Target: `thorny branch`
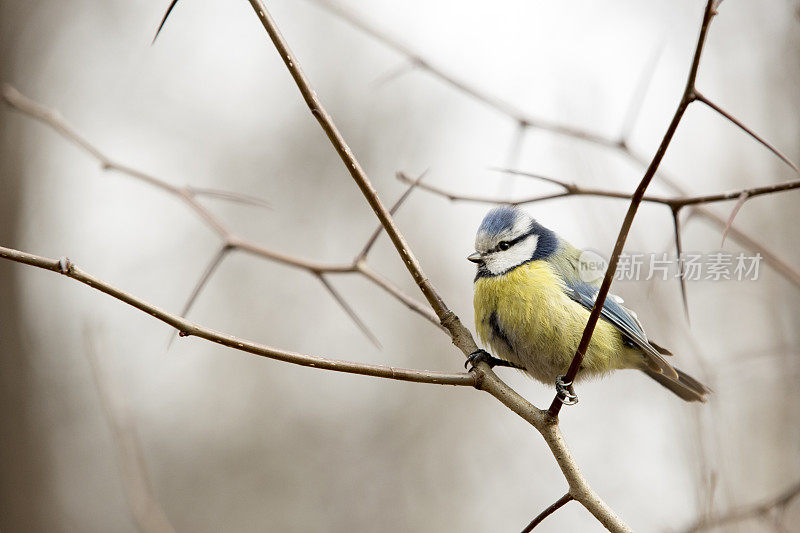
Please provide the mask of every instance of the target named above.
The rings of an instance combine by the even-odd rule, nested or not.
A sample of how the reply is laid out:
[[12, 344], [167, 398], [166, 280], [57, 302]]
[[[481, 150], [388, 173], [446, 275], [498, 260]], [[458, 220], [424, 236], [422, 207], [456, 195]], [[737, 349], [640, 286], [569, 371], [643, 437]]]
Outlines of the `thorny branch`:
[[[733, 221], [745, 202], [753, 197], [788, 191], [800, 188], [800, 180], [791, 180], [782, 183], [746, 188], [727, 192], [704, 195], [667, 197], [654, 195], [643, 195], [642, 202], [660, 204], [669, 207], [675, 230], [674, 239], [678, 257], [682, 254], [680, 226], [677, 222], [683, 208], [690, 209], [692, 214], [698, 215], [709, 220], [722, 229], [722, 245], [728, 235], [745, 247], [761, 254], [768, 263], [785, 278], [800, 288], [800, 273], [777, 256], [761, 243], [733, 226]], [[575, 196], [600, 197], [632, 200], [633, 194], [628, 192], [582, 186], [538, 174], [512, 169], [495, 169], [509, 174], [537, 179], [559, 186], [562, 190], [556, 192], [518, 198], [500, 198], [481, 195], [469, 195], [447, 190], [431, 184], [425, 183], [418, 184], [418, 188], [453, 201], [460, 201], [493, 204], [523, 205]], [[727, 219], [701, 206], [705, 204], [735, 200], [737, 201]], [[684, 276], [678, 276], [685, 310], [688, 317], [687, 295]], [[413, 180], [400, 171], [396, 176], [403, 182], [412, 184]]]
[[[576, 184], [537, 174], [511, 169], [496, 169], [503, 172], [519, 176], [523, 176], [548, 182], [557, 185], [564, 190], [558, 192], [516, 199], [499, 199], [483, 196], [460, 195], [426, 183], [417, 184], [419, 188], [447, 198], [454, 201], [469, 201], [482, 203], [522, 205], [571, 196], [590, 196], [632, 200], [633, 194], [628, 192], [580, 186]], [[792, 190], [800, 188], [800, 179], [768, 185], [738, 189], [725, 192], [702, 195], [666, 197], [655, 195], [646, 195], [642, 196], [642, 202], [662, 204], [674, 209], [678, 209], [689, 206], [727, 201], [738, 200], [742, 203], [742, 196], [747, 200], [754, 197]], [[397, 174], [398, 179], [407, 183], [414, 183], [414, 180], [401, 172]]]
[[[695, 100], [699, 100], [729, 120], [767, 148], [798, 173], [798, 167], [778, 150], [734, 117], [697, 91], [695, 84], [702, 48], [711, 18], [715, 15], [719, 1], [708, 0], [694, 57], [683, 96], [659, 150], [651, 161], [636, 193], [631, 195], [608, 191], [585, 189], [558, 181], [564, 192], [508, 202], [516, 204], [533, 202], [573, 195], [589, 195], [631, 199], [632, 203], [620, 234], [604, 283], [582, 340], [566, 379], [570, 381], [577, 372], [583, 352], [586, 348], [610, 284], [610, 279], [636, 209], [641, 201], [655, 201], [669, 206], [673, 220], [677, 253], [681, 255], [680, 212], [683, 207], [734, 199], [738, 200], [727, 220], [704, 208], [695, 208], [697, 212], [723, 229], [723, 239], [729, 233], [746, 246], [756, 248], [771, 265], [790, 281], [800, 286], [800, 274], [743, 232], [732, 227], [733, 221], [744, 202], [755, 195], [768, 194], [800, 187], [800, 180], [712, 195], [671, 198], [645, 197], [644, 191], [657, 170], [661, 159], [688, 105]], [[375, 30], [354, 14], [328, 0], [313, 0], [407, 57], [416, 65], [460, 90], [515, 120], [522, 127], [538, 127], [590, 142], [618, 149], [634, 161], [642, 163], [644, 159], [631, 150], [628, 140], [636, 112], [629, 113], [619, 140], [615, 143], [609, 138], [599, 137], [592, 133], [581, 131], [576, 135], [571, 134], [568, 128], [531, 120], [507, 105], [477, 92], [462, 82], [454, 82], [452, 78], [432, 66], [403, 45], [382, 33]], [[500, 203], [482, 196], [459, 196], [426, 184], [423, 188], [453, 200]], [[684, 305], [688, 314], [685, 282], [681, 277], [681, 289]], [[555, 398], [549, 414], [557, 415], [561, 405]], [[669, 185], [681, 192], [674, 180], [664, 179]]]
[[[64, 274], [150, 314], [180, 331], [183, 336], [192, 335], [250, 353], [306, 366], [411, 381], [474, 386], [491, 394], [537, 429], [545, 439], [569, 485], [569, 492], [553, 506], [552, 512], [571, 499], [576, 499], [611, 531], [631, 531], [593, 491], [578, 468], [561, 435], [556, 416], [533, 406], [499, 379], [485, 363], [481, 363], [470, 373], [450, 374], [353, 363], [284, 351], [257, 344], [198, 326], [182, 317], [165, 312], [80, 270], [66, 260], [57, 261], [0, 247], [0, 257]], [[57, 120], [50, 120], [51, 125], [100, 160], [104, 167], [124, 172], [182, 198], [223, 238], [223, 247], [208, 269], [212, 271], [225, 255], [227, 247], [242, 250], [307, 271], [325, 283], [324, 275], [357, 272], [383, 288], [431, 321], [439, 321], [450, 334], [454, 344], [467, 356], [477, 348], [471, 334], [446, 305], [425, 275], [392, 218], [390, 211], [385, 208], [366, 175], [313, 90], [261, 0], [249, 0], [312, 112], [317, 119], [387, 233], [416, 283], [434, 311], [435, 317], [422, 307], [414, 308], [410, 302], [416, 302], [395, 289], [385, 280], [367, 268], [360, 253], [352, 265], [325, 265], [302, 260], [275, 252], [235, 237], [195, 200], [198, 190], [176, 188], [152, 177], [110, 161]], [[627, 146], [627, 139], [614, 140], [582, 130], [529, 118], [515, 109], [431, 68], [425, 60], [394, 42], [395, 49], [411, 58], [414, 64], [435, 74], [458, 89], [515, 119], [521, 129], [537, 127], [590, 142], [622, 150], [634, 161], [638, 158]], [[644, 192], [653, 177], [685, 110], [698, 96], [694, 84], [703, 43], [716, 3], [712, 0], [707, 5], [696, 52], [686, 90], [663, 141], [632, 198], [631, 205], [620, 233], [612, 262], [618, 257], [638, 206], [644, 199]], [[592, 315], [595, 323], [610, 283], [608, 272]], [[589, 344], [593, 323], [590, 318], [582, 344]], [[572, 364], [578, 372], [580, 347]], [[371, 33], [369, 26], [363, 25], [362, 29]], [[328, 0], [315, 0], [333, 6]], [[372, 35], [383, 40], [381, 34]], [[739, 125], [732, 117], [724, 115]]]
[[[529, 128], [539, 129], [600, 146], [618, 152], [636, 165], [647, 166], [649, 160], [632, 148], [630, 138], [645, 90], [654, 70], [654, 59], [649, 62], [630, 104], [619, 135], [615, 136], [600, 134], [575, 126], [546, 121], [520, 110], [515, 106], [493, 95], [488, 94], [467, 81], [459, 79], [440, 68], [406, 43], [376, 28], [356, 13], [332, 0], [310, 0], [404, 57], [411, 68], [418, 68], [471, 98], [493, 109], [513, 121], [516, 127], [525, 130]], [[744, 246], [761, 254], [766, 262], [793, 284], [800, 287], [800, 272], [788, 264], [757, 239], [734, 226], [727, 227], [728, 219], [720, 216], [698, 203], [686, 205], [692, 212], [700, 215], [723, 231], [727, 228], [731, 237]], [[797, 173], [797, 166], [776, 148], [746, 127], [731, 115], [712, 103], [695, 89], [695, 98], [716, 110], [779, 157]], [[659, 170], [656, 174], [660, 180], [678, 194], [688, 196], [676, 180]], [[455, 200], [460, 199], [486, 203], [497, 203], [497, 200], [479, 196], [462, 196], [441, 192], [442, 196]], [[551, 197], [533, 198], [532, 201], [568, 196], [562, 193]], [[716, 10], [720, 2], [714, 2], [712, 9]], [[502, 203], [529, 203], [515, 201]], [[514, 142], [520, 136], [516, 133]]]
[[[432, 377], [422, 371], [401, 371], [388, 367], [350, 363], [278, 350], [206, 329], [148, 304], [79, 270], [67, 260], [56, 261], [1, 247], [0, 256], [19, 262], [61, 272], [136, 307], [173, 326], [184, 336], [195, 336], [252, 353], [304, 365], [349, 372], [416, 381], [433, 382], [441, 380], [454, 384], [470, 384], [491, 394], [538, 429], [548, 444], [570, 487], [570, 494], [587, 508], [604, 526], [613, 531], [631, 531], [593, 491], [578, 468], [561, 435], [557, 424], [511, 389], [494, 374], [488, 365], [481, 363], [468, 374], [445, 375], [439, 374]], [[444, 302], [423, 272], [419, 264], [393, 220], [390, 212], [384, 206], [365, 173], [314, 92], [263, 3], [257, 0], [249, 0], [296, 83], [303, 97], [389, 236], [407, 268], [443, 326], [447, 329], [455, 345], [467, 356], [478, 348], [471, 334]], [[299, 260], [283, 256], [280, 260], [306, 269], [318, 277], [327, 272], [351, 271], [353, 267], [329, 269], [301, 264]], [[233, 237], [220, 225], [216, 225], [224, 237], [225, 245], [251, 251], [253, 245]], [[214, 259], [207, 271], [214, 268], [225, 254], [222, 250]], [[355, 266], [364, 265], [357, 256]], [[274, 258], [277, 253], [269, 251], [270, 258]], [[103, 154], [93, 153], [100, 160]], [[379, 284], [379, 278], [369, 277]]]
[[[175, 186], [157, 177], [112, 160], [74, 129], [59, 113], [44, 106], [27, 97], [6, 83], [2, 88], [1, 98], [11, 107], [42, 122], [98, 160], [104, 170], [113, 170], [132, 177], [178, 198], [190, 207], [221, 239], [222, 244], [200, 277], [184, 306], [182, 314], [187, 314], [203, 289], [222, 262], [233, 251], [243, 251], [264, 259], [308, 272], [321, 282], [326, 290], [330, 292], [332, 287], [324, 275], [331, 274], [358, 274], [382, 289], [416, 313], [438, 326], [438, 318], [422, 303], [405, 294], [396, 286], [369, 268], [366, 262], [366, 256], [379, 235], [379, 231], [372, 234], [364, 248], [350, 264], [328, 264], [311, 261], [281, 253], [237, 236], [228, 226], [199, 201], [199, 197], [208, 197], [260, 206], [267, 205], [261, 200], [250, 196], [213, 189]], [[334, 298], [353, 321], [375, 345], [379, 346], [378, 341], [345, 301], [333, 290]], [[417, 184], [411, 184], [392, 209], [397, 210]]]
[[256, 355], [289, 363], [328, 370], [411, 382], [469, 386], [474, 386], [477, 380], [473, 373], [451, 373], [423, 370], [407, 369], [345, 361], [281, 350], [213, 330], [197, 324], [181, 316], [167, 312], [98, 278], [82, 270], [66, 258], [55, 260], [0, 246], [0, 257], [16, 262], [62, 274], [106, 294], [148, 314], [178, 330], [183, 337], [194, 336], [228, 347]]
[[[612, 283], [618, 261], [639, 206], [643, 200], [646, 190], [653, 178], [687, 108], [696, 98], [695, 83], [703, 48], [711, 20], [716, 13], [714, 9], [714, 0], [708, 0], [704, 13], [697, 44], [685, 89], [677, 108], [660, 144], [643, 177], [632, 196], [630, 205], [622, 224], [614, 249], [609, 260], [608, 266], [578, 347], [564, 379], [565, 383], [572, 383], [579, 370]], [[548, 411], [551, 416], [557, 417], [563, 404], [560, 397], [556, 394]]]
[[[312, 113], [320, 124], [354, 180], [386, 231], [413, 278], [444, 326], [449, 332], [453, 342], [467, 357], [478, 348], [471, 333], [448, 307], [425, 275], [419, 263], [379, 197], [366, 174], [320, 101], [262, 0], [249, 0]], [[476, 387], [490, 393], [533, 425], [544, 437], [569, 483], [571, 495], [582, 504], [608, 529], [614, 531], [630, 531], [627, 525], [594, 492], [578, 469], [565, 444], [558, 428], [541, 410], [537, 409], [500, 380], [486, 363], [481, 362], [472, 370], [478, 375]]]

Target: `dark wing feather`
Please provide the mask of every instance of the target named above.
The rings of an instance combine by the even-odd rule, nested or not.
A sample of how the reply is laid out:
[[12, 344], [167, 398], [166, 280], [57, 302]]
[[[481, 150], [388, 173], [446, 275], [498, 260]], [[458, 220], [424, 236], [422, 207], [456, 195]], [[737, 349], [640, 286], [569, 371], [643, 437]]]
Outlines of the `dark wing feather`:
[[[637, 317], [633, 313], [618, 302], [619, 298], [609, 293], [601, 311], [601, 317], [616, 327], [630, 343], [643, 351], [648, 358], [648, 365], [652, 370], [677, 379], [678, 375], [672, 366], [664, 359], [659, 350], [649, 342]], [[564, 290], [569, 297], [580, 304], [588, 310], [592, 310], [598, 292], [598, 288], [587, 284], [579, 280], [565, 281]]]

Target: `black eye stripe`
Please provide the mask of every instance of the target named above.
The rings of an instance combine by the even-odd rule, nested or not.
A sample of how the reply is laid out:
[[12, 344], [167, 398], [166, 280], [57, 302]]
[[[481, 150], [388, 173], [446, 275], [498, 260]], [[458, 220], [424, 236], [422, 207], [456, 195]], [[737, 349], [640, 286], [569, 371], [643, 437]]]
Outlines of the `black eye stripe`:
[[[521, 241], [535, 233], [532, 230], [524, 234], [523, 234], [516, 238], [508, 241], [501, 241], [494, 249], [494, 251], [499, 251], [506, 250]], [[500, 245], [507, 245], [507, 248], [501, 248]]]

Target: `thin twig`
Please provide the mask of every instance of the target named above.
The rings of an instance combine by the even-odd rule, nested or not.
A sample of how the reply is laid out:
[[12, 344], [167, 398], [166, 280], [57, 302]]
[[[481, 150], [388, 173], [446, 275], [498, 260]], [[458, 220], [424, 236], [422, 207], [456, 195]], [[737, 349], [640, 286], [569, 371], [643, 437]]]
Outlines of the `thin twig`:
[[80, 269], [67, 259], [55, 260], [0, 246], [0, 258], [59, 273], [91, 287], [146, 313], [176, 329], [185, 337], [190, 336], [198, 337], [215, 343], [252, 354], [293, 364], [340, 372], [371, 376], [396, 380], [423, 383], [470, 386], [475, 386], [477, 379], [474, 373], [451, 373], [423, 370], [407, 369], [345, 361], [282, 350], [216, 331], [197, 324], [181, 316], [167, 312], [98, 278]]
[[[537, 409], [499, 379], [485, 363], [481, 363], [476, 371], [465, 373], [448, 373], [423, 370], [414, 370], [336, 360], [277, 349], [206, 328], [177, 315], [169, 313], [82, 271], [67, 259], [54, 260], [0, 246], [0, 258], [63, 274], [138, 309], [179, 330], [182, 336], [195, 336], [231, 348], [260, 356], [303, 366], [397, 380], [444, 385], [471, 386], [490, 393], [510, 409], [539, 430], [544, 438], [570, 487], [570, 493], [610, 531], [627, 533], [631, 531], [604, 501], [592, 490], [566, 445], [557, 424], [544, 411]], [[454, 343], [461, 344], [469, 341], [463, 337], [454, 338]]]
[[336, 2], [329, 0], [311, 0], [311, 1], [357, 28], [406, 58], [411, 64], [475, 100], [502, 114], [511, 118], [523, 127], [539, 129], [609, 147], [617, 146], [618, 140], [576, 127], [546, 120], [524, 112], [512, 104], [485, 92], [436, 66], [432, 62], [413, 50], [411, 46], [375, 28], [360, 16]]
[[[622, 225], [601, 286], [596, 296], [594, 306], [590, 314], [580, 342], [564, 379], [568, 383], [573, 382], [579, 370], [612, 283], [617, 264], [638, 208], [642, 201], [646, 191], [660, 164], [686, 110], [695, 98], [695, 82], [710, 22], [715, 12], [713, 8], [713, 0], [708, 0], [703, 17], [691, 67], [683, 94], [671, 121], [658, 148], [634, 194]], [[563, 404], [558, 394], [554, 398], [548, 411], [551, 417], [557, 417]]]
[[[704, 202], [715, 202], [732, 200], [747, 192], [748, 199], [755, 194], [764, 195], [800, 187], [800, 181], [796, 180], [773, 185], [743, 189], [712, 195], [691, 195], [672, 178], [659, 171], [656, 176], [681, 196], [669, 198], [645, 195], [643, 201], [663, 204], [675, 208], [687, 207], [690, 211], [690, 216], [697, 215], [711, 222], [722, 231], [727, 227], [729, 235], [744, 247], [763, 256], [765, 262], [795, 286], [800, 287], [800, 272], [785, 261], [760, 241], [733, 225], [727, 225], [729, 219], [721, 216], [703, 205]], [[612, 198], [631, 199], [631, 193], [584, 188], [560, 180], [520, 171], [510, 171], [517, 174], [551, 182], [562, 187], [571, 194], [596, 196]], [[637, 162], [642, 162], [643, 158], [637, 154], [632, 153]], [[451, 200], [455, 196], [451, 193], [446, 193]], [[510, 203], [522, 203], [513, 199]]]
[[[260, 206], [269, 206], [264, 201], [248, 195], [214, 189], [198, 188], [191, 186], [177, 187], [157, 177], [114, 161], [74, 129], [57, 111], [47, 108], [24, 95], [6, 83], [2, 88], [2, 99], [13, 108], [41, 122], [56, 131], [63, 137], [81, 148], [99, 162], [104, 170], [114, 170], [145, 183], [178, 198], [189, 206], [222, 240], [220, 250], [233, 251], [245, 251], [263, 259], [279, 263], [289, 267], [307, 271], [315, 275], [324, 273], [333, 274], [345, 274], [358, 273], [385, 290], [389, 294], [409, 306], [413, 310], [437, 326], [440, 322], [432, 313], [420, 311], [425, 308], [420, 304], [409, 305], [410, 296], [404, 294], [388, 280], [384, 279], [379, 283], [356, 267], [359, 256], [350, 264], [327, 264], [310, 261], [281, 253], [235, 235], [232, 230], [207, 208], [196, 199], [201, 195]], [[187, 301], [186, 312], [198, 297], [201, 289], [207, 284], [214, 269], [203, 275]], [[219, 257], [213, 257], [211, 263], [218, 262]], [[367, 338], [374, 339], [374, 334], [368, 333]], [[357, 327], [363, 330], [362, 325], [356, 322]]]
[[[333, 0], [310, 0], [406, 58], [411, 63], [470, 97], [488, 106], [523, 126], [537, 128], [620, 151], [631, 159], [635, 159], [634, 154], [630, 147], [628, 137], [638, 115], [654, 70], [658, 54], [654, 55], [645, 68], [628, 109], [621, 136], [617, 139], [579, 127], [550, 122], [534, 117], [521, 111], [511, 103], [484, 92], [464, 80], [457, 79], [436, 66], [409, 45], [383, 31], [379, 30], [353, 11], [346, 8]], [[713, 103], [695, 90], [695, 96], [741, 128], [755, 139], [773, 152], [798, 173], [798, 167], [772, 145], [721, 108]], [[716, 12], [719, 1], [715, 1], [712, 10], [712, 17]]]
[[[733, 225], [729, 229], [729, 235], [745, 248], [761, 254], [766, 262], [783, 277], [796, 286], [800, 288], [800, 272], [789, 264], [761, 242], [761, 239], [757, 238]], [[690, 215], [698, 215], [710, 222], [721, 231], [726, 227], [727, 218], [720, 215], [700, 203], [689, 205]], [[684, 197], [689, 197], [688, 191], [673, 177], [661, 170], [657, 174], [659, 181], [671, 188], [675, 193]], [[634, 162], [643, 165], [646, 160], [640, 153], [631, 150], [625, 154]]]
[[[690, 215], [698, 215], [711, 222], [721, 230], [724, 244], [725, 237], [729, 235], [744, 247], [760, 254], [769, 265], [795, 286], [800, 287], [800, 272], [784, 261], [762, 243], [734, 226], [733, 220], [745, 201], [753, 197], [788, 191], [800, 188], [800, 180], [793, 180], [782, 183], [741, 189], [727, 192], [704, 195], [687, 195], [672, 197], [646, 195], [642, 196], [642, 202], [656, 203], [670, 207], [674, 227], [675, 221], [675, 212], [685, 207], [690, 210]], [[421, 184], [421, 189], [452, 201], [461, 201], [492, 204], [502, 204], [521, 205], [574, 196], [589, 196], [631, 200], [634, 194], [620, 191], [585, 187], [543, 175], [512, 169], [499, 168], [495, 170], [519, 176], [527, 177], [554, 184], [563, 189], [559, 192], [528, 197], [502, 199], [481, 195], [466, 195], [447, 190], [431, 184]], [[738, 201], [727, 220], [702, 205], [702, 204], [734, 200]], [[684, 308], [687, 308], [685, 279], [679, 277]], [[675, 244], [680, 257], [680, 232], [674, 232]], [[402, 173], [397, 173], [398, 179], [409, 183], [409, 179]], [[671, 182], [670, 186], [677, 189], [677, 185]]]
[[[251, 4], [258, 13], [270, 36], [279, 51], [291, 74], [297, 83], [304, 98], [326, 132], [367, 199], [386, 228], [416, 281], [436, 311], [438, 316], [442, 319], [442, 312], [447, 308], [438, 308], [435, 300], [416, 274], [421, 272], [403, 253], [407, 251], [400, 239], [395, 239], [393, 234], [390, 230], [391, 219], [385, 215], [385, 209], [377, 202], [377, 198], [355, 160], [327, 114], [317, 105], [319, 102], [302, 73], [296, 66], [296, 62], [289, 51], [275, 25], [264, 8], [263, 3], [251, 0]], [[502, 382], [493, 378], [493, 374], [481, 364], [478, 368], [479, 382], [479, 387], [485, 390], [494, 390], [493, 394], [518, 413], [531, 420], [539, 420], [533, 425], [541, 424], [541, 412], [528, 405], [534, 411], [524, 414], [520, 412], [526, 403], [512, 401], [514, 391], [509, 391], [509, 396], [502, 394], [499, 389], [494, 388], [503, 386]], [[515, 114], [515, 109], [473, 90], [469, 87], [445, 75], [439, 75], [442, 79], [458, 89], [510, 116]], [[613, 141], [601, 136], [597, 136], [580, 131], [556, 126], [550, 130], [593, 142], [626, 150], [625, 142]], [[388, 44], [409, 57], [418, 67], [435, 72], [428, 64], [417, 55], [412, 54], [406, 49], [396, 43], [389, 42]], [[550, 445], [554, 448], [553, 434], [557, 432], [557, 425], [552, 423], [545, 428], [553, 428], [552, 432], [540, 429]], [[465, 342], [466, 337], [458, 338], [459, 332], [443, 319], [443, 323], [448, 326], [454, 341], [462, 350], [461, 341]], [[697, 64], [699, 60], [698, 52], [690, 77], [690, 84], [693, 88]], [[517, 113], [516, 119], [521, 125], [542, 126], [542, 124], [525, 124], [529, 122]], [[373, 33], [370, 27], [362, 22], [360, 27], [380, 39], [384, 36]], [[613, 525], [619, 525], [615, 516], [611, 513]], [[562, 459], [556, 454], [557, 461], [562, 465]], [[654, 160], [649, 167], [658, 167]], [[708, 6], [715, 6], [716, 2], [711, 2]], [[711, 10], [706, 9], [709, 16]], [[474, 344], [470, 335], [469, 340]], [[324, 3], [330, 5], [330, 1]], [[571, 489], [573, 484], [570, 480]], [[357, 20], [353, 23], [358, 24]]]
[[764, 195], [793, 190], [800, 188], [800, 179], [796, 180], [791, 180], [775, 184], [746, 188], [725, 192], [712, 194], [692, 196], [670, 199], [669, 204], [680, 207], [690, 205], [704, 204], [741, 199], [743, 194], [748, 199]]
[[[329, 139], [370, 206], [386, 231], [415, 282], [433, 309], [442, 324], [448, 331], [454, 344], [467, 356], [478, 348], [471, 334], [444, 302], [423, 272], [419, 264], [393, 220], [391, 215], [382, 203], [365, 173], [317, 96], [262, 1], [258, 0], [249, 0], [297, 86], [303, 98]], [[479, 362], [472, 372], [476, 375], [475, 387], [487, 391], [534, 426], [544, 437], [570, 486], [570, 493], [580, 502], [607, 528], [612, 531], [627, 532], [631, 530], [594, 492], [578, 468], [564, 442], [557, 425], [549, 423], [544, 412], [536, 408], [502, 382], [485, 362]], [[354, 265], [357, 269], [364, 262]]]
[[[185, 303], [180, 313], [181, 316], [187, 316], [194, 303], [216, 270], [228, 254], [233, 248], [223, 245], [212, 258], [204, 270]], [[170, 348], [178, 332], [172, 330], [167, 346], [167, 351]]]
[[550, 515], [556, 511], [561, 507], [574, 499], [571, 494], [567, 493], [532, 520], [522, 531], [522, 533], [529, 533], [538, 525], [542, 522]]
[[[800, 188], [800, 180], [793, 180], [777, 184], [748, 188], [708, 195], [690, 195], [674, 181], [659, 171], [657, 175], [672, 188], [682, 195], [674, 197], [647, 195], [642, 197], [643, 202], [656, 203], [678, 209], [685, 206], [693, 214], [699, 215], [712, 223], [724, 233], [727, 227], [727, 233], [744, 247], [762, 255], [766, 263], [773, 267], [780, 275], [796, 286], [800, 287], [800, 273], [759, 241], [747, 233], [728, 223], [730, 217], [724, 218], [703, 206], [704, 203], [722, 202], [740, 198], [745, 193], [748, 199], [756, 195], [766, 195]], [[514, 169], [495, 168], [499, 171], [549, 182], [563, 188], [561, 192], [537, 195], [530, 197], [503, 199], [481, 195], [466, 195], [447, 190], [431, 184], [421, 184], [421, 189], [452, 201], [461, 201], [492, 204], [501, 204], [522, 205], [571, 196], [589, 196], [631, 200], [632, 193], [605, 189], [589, 188], [542, 175]], [[399, 172], [398, 178], [408, 183], [408, 178]]]
[[[446, 190], [430, 184], [422, 184], [420, 188], [454, 201], [468, 201], [472, 202], [496, 204], [506, 203], [516, 205], [521, 205], [570, 196], [592, 196], [632, 200], [635, 194], [621, 191], [580, 186], [573, 183], [534, 173], [513, 169], [498, 168], [494, 170], [515, 175], [536, 179], [557, 185], [564, 190], [559, 192], [525, 198], [509, 199], [500, 199], [479, 195], [466, 195]], [[760, 196], [800, 189], [800, 179], [796, 179], [773, 184], [744, 188], [717, 193], [669, 197], [653, 195], [643, 195], [641, 201], [648, 203], [658, 203], [674, 208], [736, 200], [740, 201], [743, 195], [748, 199]], [[398, 174], [399, 179], [408, 183], [408, 178]]]
[[[419, 53], [413, 50], [411, 46], [374, 27], [367, 21], [354, 12], [331, 0], [310, 0], [406, 58], [409, 62], [448, 84], [458, 91], [492, 108], [524, 128], [529, 125], [618, 151], [625, 157], [634, 163], [645, 166], [649, 162], [632, 149], [624, 125], [622, 136], [616, 139], [606, 135], [600, 135], [578, 127], [547, 123], [522, 113], [512, 104], [494, 96], [485, 94], [464, 80], [457, 80], [436, 67]], [[775, 253], [759, 243], [758, 240], [734, 226], [729, 231], [732, 237], [737, 235], [737, 240], [752, 250], [761, 253], [767, 263], [793, 284], [800, 286], [800, 272], [792, 268]], [[721, 229], [725, 228], [725, 220], [702, 207], [692, 207], [693, 212], [697, 211]], [[656, 174], [665, 183], [675, 189], [680, 189], [676, 181], [667, 177], [660, 171]], [[486, 203], [497, 203], [482, 197], [460, 198], [444, 194], [452, 200], [462, 199]], [[640, 78], [640, 87], [644, 87], [641, 92], [635, 92], [644, 95], [646, 81], [649, 77], [646, 71]], [[555, 195], [550, 197], [536, 198], [532, 201], [543, 200], [560, 197]], [[720, 2], [716, 1], [712, 10], [716, 11]], [[625, 122], [634, 123], [635, 119], [630, 117]], [[630, 104], [629, 110], [636, 109], [636, 105]], [[786, 163], [796, 169], [795, 163]], [[507, 202], [518, 204], [522, 202]], [[648, 67], [653, 68], [651, 62]]]
[[396, 225], [390, 213], [378, 197], [368, 177], [313, 89], [263, 2], [259, 0], [249, 0], [253, 8], [297, 86], [305, 102], [327, 136], [370, 206], [385, 229], [414, 280], [429, 303], [441, 320], [452, 314], [424, 274], [419, 264]]
[[[633, 195], [627, 192], [604, 189], [585, 187], [538, 174], [510, 169], [495, 169], [509, 174], [537, 179], [557, 185], [563, 189], [562, 191], [519, 198], [508, 198], [504, 199], [482, 195], [468, 195], [446, 190], [438, 186], [427, 183], [421, 184], [418, 188], [453, 201], [460, 201], [491, 204], [500, 204], [523, 205], [572, 196], [591, 196], [630, 200]], [[646, 195], [642, 201], [670, 205], [673, 199], [665, 197]], [[398, 179], [407, 183], [411, 180], [402, 173], [398, 173]]]
[[204, 270], [199, 280], [198, 280], [189, 297], [186, 301], [180, 313], [182, 316], [186, 316], [191, 309], [196, 299], [207, 283], [213, 274], [231, 250], [231, 248], [227, 246], [222, 246], [213, 257]]

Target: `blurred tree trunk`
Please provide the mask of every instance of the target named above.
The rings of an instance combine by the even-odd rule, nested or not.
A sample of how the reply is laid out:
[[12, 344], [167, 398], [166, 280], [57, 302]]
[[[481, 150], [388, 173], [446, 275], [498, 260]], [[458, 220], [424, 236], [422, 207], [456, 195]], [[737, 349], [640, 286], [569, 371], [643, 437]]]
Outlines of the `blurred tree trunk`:
[[[43, 467], [45, 458], [41, 439], [36, 439], [34, 431], [34, 397], [31, 362], [24, 340], [24, 325], [19, 311], [21, 296], [17, 278], [21, 270], [12, 264], [4, 262], [0, 266], [0, 325], [0, 531], [42, 531], [40, 510], [44, 507], [37, 498], [44, 495], [45, 471]], [[16, 118], [3, 105], [0, 109], [0, 244], [15, 247], [21, 191], [22, 171], [21, 141]], [[8, 80], [14, 67], [13, 45], [16, 37], [19, 9], [14, 8], [15, 0], [0, 0], [0, 82]]]

